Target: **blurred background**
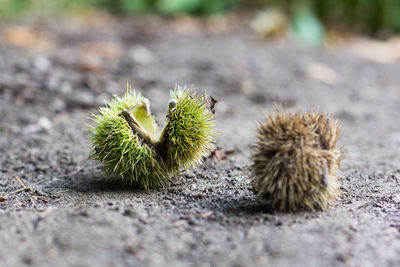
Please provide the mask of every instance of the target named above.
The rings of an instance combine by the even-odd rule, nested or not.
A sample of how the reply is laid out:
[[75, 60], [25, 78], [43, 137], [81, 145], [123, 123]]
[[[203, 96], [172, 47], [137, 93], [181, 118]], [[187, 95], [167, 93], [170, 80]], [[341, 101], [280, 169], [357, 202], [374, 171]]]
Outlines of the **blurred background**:
[[141, 14], [154, 14], [173, 17], [186, 15], [200, 17], [233, 14], [239, 15], [243, 18], [256, 18], [252, 25], [255, 30], [264, 36], [289, 30], [302, 39], [313, 44], [321, 43], [327, 39], [332, 31], [338, 31], [342, 33], [350, 32], [370, 35], [379, 38], [387, 38], [400, 31], [400, 1], [396, 0], [338, 0], [334, 1], [324, 0], [60, 0], [56, 1], [48, 0], [0, 0], [0, 16], [2, 20], [12, 20], [19, 17], [58, 16], [62, 14], [82, 14], [100, 10], [109, 12], [115, 15], [134, 16]]

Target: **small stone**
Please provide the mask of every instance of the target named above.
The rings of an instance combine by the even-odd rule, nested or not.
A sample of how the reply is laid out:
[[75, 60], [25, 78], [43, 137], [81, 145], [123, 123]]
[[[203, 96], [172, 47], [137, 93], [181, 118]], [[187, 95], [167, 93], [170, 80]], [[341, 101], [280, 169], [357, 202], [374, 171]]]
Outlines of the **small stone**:
[[33, 66], [37, 69], [42, 72], [44, 72], [48, 71], [51, 67], [51, 62], [46, 56], [40, 55], [36, 57], [33, 62]]
[[187, 224], [186, 220], [179, 220], [175, 222], [174, 225], [176, 227], [184, 227], [188, 226], [188, 222]]
[[43, 129], [48, 130], [52, 128], [52, 123], [48, 118], [44, 117], [40, 117], [37, 123], [39, 127], [41, 127]]
[[22, 132], [26, 135], [39, 133], [42, 129], [42, 128], [37, 125], [33, 124], [29, 125], [27, 127], [23, 128]]
[[147, 48], [139, 45], [140, 46], [136, 46], [131, 49], [130, 54], [131, 58], [138, 63], [143, 64], [150, 64], [153, 59], [153, 55], [151, 51]]
[[398, 232], [397, 228], [393, 227], [391, 227], [387, 228], [384, 232], [384, 235], [394, 235], [398, 234]]

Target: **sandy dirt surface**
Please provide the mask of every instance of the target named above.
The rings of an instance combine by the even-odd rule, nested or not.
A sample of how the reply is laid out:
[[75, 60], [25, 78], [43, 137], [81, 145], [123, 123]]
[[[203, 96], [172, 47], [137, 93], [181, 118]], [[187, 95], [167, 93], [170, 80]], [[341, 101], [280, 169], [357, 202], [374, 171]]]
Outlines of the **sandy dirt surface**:
[[[357, 56], [344, 46], [324, 50], [303, 48], [283, 40], [269, 41], [260, 40], [241, 26], [185, 22], [168, 22], [152, 18], [143, 20], [105, 20], [22, 23], [18, 26], [1, 25], [0, 43], [0, 266], [304, 266], [400, 266], [400, 260], [400, 90], [400, 63], [378, 63]], [[127, 81], [151, 100], [153, 112], [161, 123], [166, 113], [170, 90], [176, 83], [191, 85], [200, 93], [207, 91], [217, 99], [217, 123], [220, 133], [218, 147], [236, 151], [220, 162], [210, 158], [200, 167], [182, 176], [167, 188], [147, 191], [136, 190], [106, 179], [95, 162], [88, 160], [89, 145], [87, 128], [88, 116], [114, 94], [123, 95]], [[338, 145], [343, 146], [344, 156], [340, 173], [342, 196], [332, 208], [324, 212], [270, 213], [251, 189], [249, 171], [250, 144], [254, 141], [256, 122], [262, 119], [266, 111], [272, 111], [274, 103], [328, 112], [340, 120], [343, 131]], [[15, 176], [28, 188], [24, 189]]]

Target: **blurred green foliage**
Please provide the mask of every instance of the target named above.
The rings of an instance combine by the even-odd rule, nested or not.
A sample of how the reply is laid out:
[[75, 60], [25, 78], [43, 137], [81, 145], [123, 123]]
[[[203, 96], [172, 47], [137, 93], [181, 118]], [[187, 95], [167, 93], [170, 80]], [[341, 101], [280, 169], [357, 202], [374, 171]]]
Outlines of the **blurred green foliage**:
[[312, 8], [320, 19], [326, 24], [337, 27], [341, 27], [355, 31], [374, 35], [379, 33], [383, 30], [390, 31], [400, 31], [400, 0], [337, 0], [333, 1], [327, 0], [317, 0], [312, 2]]
[[64, 12], [69, 9], [72, 9], [78, 6], [85, 7], [89, 7], [90, 5], [89, 0], [0, 0], [0, 19], [8, 19], [12, 18], [29, 13], [30, 14], [44, 14], [48, 15], [54, 12]]
[[127, 13], [156, 12], [168, 15], [186, 14], [203, 15], [208, 15], [218, 13], [222, 13], [234, 7], [241, 0], [85, 0], [97, 6], [104, 7], [114, 12]]
[[319, 46], [323, 44], [324, 40], [324, 29], [322, 25], [316, 16], [308, 6], [302, 6], [297, 9], [292, 16], [291, 21], [291, 30], [294, 34], [294, 38], [300, 41], [305, 44], [313, 46]]
[[115, 13], [124, 14], [151, 12], [167, 15], [187, 14], [196, 15], [207, 15], [225, 12], [232, 9], [241, 10], [259, 10], [260, 8], [277, 7], [289, 14], [294, 30], [301, 32], [305, 37], [315, 31], [315, 36], [319, 35], [321, 30], [317, 24], [374, 35], [385, 33], [400, 32], [400, 0], [0, 0], [0, 18], [11, 18], [21, 14], [34, 11], [40, 13], [62, 11], [71, 8], [97, 7], [105, 9]]
[[84, 8], [95, 7], [105, 9], [111, 12], [120, 14], [141, 13], [150, 12], [168, 15], [178, 15], [182, 14], [199, 15], [208, 15], [222, 13], [235, 7], [244, 0], [0, 0], [0, 18], [11, 18], [27, 12], [43, 13], [58, 12], [63, 12], [69, 9]]
[[7, 0], [0, 0], [0, 15], [2, 18], [6, 16], [14, 16], [21, 12], [22, 11], [28, 9], [30, 2], [29, 0], [13, 0], [15, 1]]
[[295, 18], [300, 13], [307, 9], [325, 26], [372, 35], [386, 34], [400, 31], [400, 0], [255, 0], [259, 7], [267, 5], [273, 5], [284, 9], [289, 14], [291, 18]]

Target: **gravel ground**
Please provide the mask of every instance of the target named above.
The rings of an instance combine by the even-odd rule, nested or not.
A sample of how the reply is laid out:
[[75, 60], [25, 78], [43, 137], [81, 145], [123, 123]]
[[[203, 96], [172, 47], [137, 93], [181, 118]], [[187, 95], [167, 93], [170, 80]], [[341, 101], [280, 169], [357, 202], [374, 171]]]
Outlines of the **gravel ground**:
[[[187, 20], [166, 21], [155, 18], [121, 19], [102, 17], [97, 19], [26, 22], [0, 27], [0, 244], [0, 266], [207, 266], [400, 266], [400, 125], [397, 120], [400, 109], [400, 63], [379, 63], [357, 56], [345, 45], [323, 50], [302, 48], [285, 40], [267, 41], [259, 40], [242, 25], [229, 21], [202, 22]], [[217, 125], [220, 132], [218, 147], [236, 151], [220, 162], [211, 158], [206, 159], [203, 165], [175, 180], [168, 188], [146, 191], [129, 188], [116, 181], [106, 179], [96, 163], [87, 159], [89, 150], [87, 126], [89, 115], [114, 94], [123, 95], [127, 81], [151, 100], [153, 113], [162, 122], [167, 109], [169, 91], [176, 83], [191, 85], [200, 93], [206, 91], [217, 99]], [[261, 121], [266, 111], [272, 111], [274, 103], [328, 112], [341, 121], [342, 133], [339, 143], [343, 146], [344, 156], [340, 173], [342, 195], [334, 207], [324, 212], [270, 213], [251, 189], [248, 167], [251, 143], [255, 140], [256, 121]], [[16, 176], [28, 189], [23, 189]]]

